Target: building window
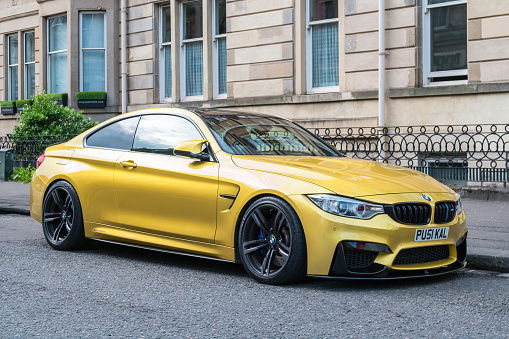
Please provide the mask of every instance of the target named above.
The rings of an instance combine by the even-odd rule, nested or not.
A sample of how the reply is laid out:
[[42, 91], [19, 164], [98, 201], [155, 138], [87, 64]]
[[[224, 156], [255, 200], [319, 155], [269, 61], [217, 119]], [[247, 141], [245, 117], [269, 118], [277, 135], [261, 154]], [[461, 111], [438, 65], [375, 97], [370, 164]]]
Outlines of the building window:
[[30, 99], [35, 93], [35, 31], [24, 32], [24, 94], [26, 99]]
[[214, 50], [213, 57], [214, 68], [213, 72], [214, 84], [214, 97], [219, 98], [226, 98], [227, 88], [227, 81], [226, 70], [227, 66], [226, 53], [226, 0], [215, 0], [214, 5], [213, 39], [213, 43], [212, 45]]
[[202, 2], [200, 1], [181, 3], [181, 14], [181, 61], [182, 73], [181, 82], [183, 97], [188, 100], [201, 99], [203, 95], [203, 27]]
[[100, 91], [102, 92], [106, 91], [106, 54], [105, 47], [106, 43], [105, 32], [105, 13], [101, 12], [81, 12], [80, 17], [80, 90], [84, 92]]
[[8, 41], [8, 96], [9, 100], [18, 100], [18, 34], [12, 34], [7, 37]]
[[424, 0], [424, 20], [423, 24], [424, 30], [423, 34], [424, 40], [423, 56], [424, 72], [424, 84], [427, 85], [444, 83], [449, 84], [453, 82], [465, 83], [468, 79], [467, 70], [467, 0]]
[[161, 100], [168, 99], [172, 97], [172, 74], [171, 45], [171, 9], [168, 5], [161, 8], [160, 17], [161, 28], [160, 29], [160, 69], [162, 70], [160, 78], [161, 89]]
[[306, 12], [307, 22], [306, 53], [308, 57], [306, 64], [306, 75], [308, 92], [314, 92], [339, 91], [339, 58], [338, 35], [338, 0], [307, 0]]
[[67, 92], [67, 43], [67, 17], [64, 16], [57, 17], [48, 19], [48, 29], [47, 27], [48, 35], [48, 93], [63, 93]]

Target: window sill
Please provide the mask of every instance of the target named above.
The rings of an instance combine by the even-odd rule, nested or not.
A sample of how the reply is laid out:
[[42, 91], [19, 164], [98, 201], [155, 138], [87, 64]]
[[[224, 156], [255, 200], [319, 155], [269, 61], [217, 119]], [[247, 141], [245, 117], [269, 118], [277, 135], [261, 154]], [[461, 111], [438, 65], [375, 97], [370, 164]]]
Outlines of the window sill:
[[307, 94], [316, 94], [335, 93], [339, 93], [339, 86], [332, 86], [330, 87], [322, 87], [312, 88], [308, 90]]
[[424, 86], [425, 87], [438, 87], [451, 86], [464, 85], [468, 85], [468, 80], [460, 80], [456, 81], [443, 81], [431, 82]]
[[82, 112], [86, 114], [101, 113], [105, 113], [118, 112], [121, 108], [121, 106], [112, 105], [110, 106], [106, 106], [102, 108], [85, 108], [71, 107], [69, 108], [74, 108], [75, 110], [79, 110], [84, 111]]
[[[296, 95], [244, 98], [237, 98], [215, 99], [208, 101], [200, 100], [192, 101], [170, 102], [165, 101], [155, 105], [157, 107], [191, 107], [232, 108], [241, 108], [244, 106], [255, 106], [276, 105], [291, 104], [314, 103], [339, 102], [361, 100], [378, 100], [378, 90], [371, 91], [345, 92], [319, 93]], [[509, 82], [502, 83], [467, 84], [451, 86], [434, 86], [414, 88], [409, 88], [389, 89], [387, 97], [391, 99], [419, 97], [462, 95], [469, 95], [483, 93], [502, 93], [509, 92]]]
[[203, 98], [203, 96], [189, 96], [182, 98], [182, 102], [191, 102], [200, 101], [204, 101]]
[[417, 88], [390, 89], [388, 92], [388, 97], [396, 99], [397, 98], [418, 97], [437, 96], [462, 95], [485, 93], [502, 93], [509, 92], [509, 83], [479, 83], [477, 84], [467, 84], [451, 85], [451, 84], [439, 86], [429, 86]]

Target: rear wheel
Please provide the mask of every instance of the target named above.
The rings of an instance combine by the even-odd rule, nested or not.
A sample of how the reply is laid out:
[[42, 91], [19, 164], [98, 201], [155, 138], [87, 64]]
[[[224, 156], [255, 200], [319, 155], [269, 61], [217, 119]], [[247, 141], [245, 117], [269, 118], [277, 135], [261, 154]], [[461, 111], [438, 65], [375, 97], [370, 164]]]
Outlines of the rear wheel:
[[43, 211], [42, 224], [45, 237], [48, 243], [54, 248], [58, 250], [73, 250], [82, 248], [88, 242], [84, 235], [84, 229], [82, 212], [80, 202], [77, 194], [72, 185], [64, 181], [60, 181], [53, 185], [46, 194], [43, 204]]
[[246, 212], [241, 222], [238, 239], [238, 246], [241, 260], [247, 272], [258, 282], [270, 284], [282, 284], [294, 282], [303, 278], [306, 273], [306, 246], [304, 233], [299, 218], [290, 205], [280, 198], [272, 197], [264, 197], [255, 201]]

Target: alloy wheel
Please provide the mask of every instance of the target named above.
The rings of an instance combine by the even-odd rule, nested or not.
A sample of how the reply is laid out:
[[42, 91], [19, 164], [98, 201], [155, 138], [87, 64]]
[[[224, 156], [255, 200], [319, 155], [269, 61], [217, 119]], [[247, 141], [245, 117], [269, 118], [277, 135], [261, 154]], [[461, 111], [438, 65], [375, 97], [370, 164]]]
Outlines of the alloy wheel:
[[44, 205], [43, 218], [43, 225], [45, 234], [48, 241], [53, 244], [56, 245], [60, 244], [65, 241], [71, 232], [75, 218], [75, 208], [73, 200], [69, 191], [63, 187], [56, 187], [49, 192]]
[[291, 254], [292, 244], [292, 229], [290, 226], [289, 219], [279, 207], [272, 204], [262, 204], [251, 210], [246, 220], [246, 224], [242, 234], [242, 251], [245, 257], [247, 265], [249, 265], [252, 272], [261, 277], [268, 278], [275, 276], [284, 269]]

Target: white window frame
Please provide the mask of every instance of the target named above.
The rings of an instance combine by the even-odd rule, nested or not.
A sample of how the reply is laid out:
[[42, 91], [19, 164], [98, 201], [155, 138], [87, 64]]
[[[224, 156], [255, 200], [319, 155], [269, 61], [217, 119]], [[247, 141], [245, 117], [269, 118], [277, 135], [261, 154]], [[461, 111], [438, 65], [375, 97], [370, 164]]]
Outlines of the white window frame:
[[[171, 42], [163, 42], [163, 8], [170, 8], [171, 9], [170, 5], [164, 5], [159, 7], [159, 16], [160, 20], [159, 29], [159, 67], [160, 71], [159, 74], [160, 102], [172, 102], [173, 100], [171, 92], [169, 97], [165, 97], [165, 88], [166, 90], [165, 76], [164, 76], [166, 69], [165, 59], [165, 55], [164, 51], [165, 47], [169, 46], [172, 54], [174, 53], [174, 49]], [[170, 26], [173, 22], [173, 17], [171, 18]], [[173, 62], [171, 71], [173, 76]], [[172, 82], [172, 92], [174, 85]]]
[[[306, 0], [306, 66], [306, 85], [307, 93], [320, 93], [339, 92], [339, 86], [319, 87], [313, 87], [312, 82], [312, 70], [313, 72], [312, 63], [312, 27], [323, 24], [334, 23], [338, 23], [338, 47], [339, 45], [339, 18], [330, 19], [315, 21], [310, 21], [311, 13], [311, 0]], [[338, 63], [338, 72], [339, 70], [339, 61]]]
[[453, 0], [442, 3], [429, 5], [429, 0], [423, 0], [422, 10], [423, 18], [423, 74], [424, 72], [423, 81], [423, 86], [432, 86], [455, 85], [468, 84], [468, 80], [444, 81], [438, 81], [430, 82], [431, 78], [451, 77], [460, 76], [468, 76], [468, 68], [463, 70], [440, 71], [436, 72], [431, 72], [431, 17], [430, 10], [434, 8], [447, 7], [455, 5], [467, 4], [467, 0]]
[[[47, 66], [46, 64], [47, 75], [46, 73], [47, 81], [47, 93], [50, 94], [51, 86], [51, 76], [50, 69], [51, 71], [50, 55], [64, 52], [68, 53], [68, 48], [61, 50], [50, 52], [50, 41], [49, 43], [50, 36], [50, 32], [49, 28], [50, 20], [55, 19], [61, 17], [67, 17], [67, 13], [62, 15], [58, 15], [47, 18], [46, 27], [46, 56], [46, 60]], [[68, 47], [69, 41], [69, 37], [67, 36], [66, 43]], [[69, 22], [67, 19], [66, 23], [68, 26]], [[68, 57], [67, 60], [67, 67], [69, 67], [68, 62]], [[66, 84], [69, 88], [69, 83]], [[67, 87], [66, 92], [69, 92]], [[69, 56], [67, 53], [67, 57]]]
[[[8, 93], [8, 97], [9, 101], [14, 101], [19, 99], [17, 98], [13, 98], [13, 95], [11, 85], [11, 68], [13, 67], [17, 67], [17, 73], [19, 76], [19, 42], [20, 44], [18, 32], [13, 34], [9, 34], [7, 37], [7, 67]], [[16, 52], [18, 54], [17, 57], [17, 63], [13, 64], [11, 64], [10, 55], [10, 39], [15, 36], [18, 40], [18, 48]], [[17, 84], [18, 89], [17, 87], [18, 97], [19, 95], [19, 81]]]
[[[80, 92], [83, 92], [84, 88], [83, 63], [84, 59], [83, 55], [83, 51], [92, 50], [104, 50], [104, 67], [105, 71], [104, 78], [104, 91], [107, 92], [107, 52], [106, 48], [107, 44], [106, 23], [107, 25], [106, 16], [106, 12], [102, 11], [84, 11], [79, 13], [79, 60], [80, 82]], [[83, 40], [82, 33], [83, 35], [83, 15], [88, 14], [103, 14], [104, 26], [103, 32], [104, 36], [104, 48], [83, 48], [82, 44]]]
[[[180, 42], [180, 63], [181, 67], [180, 72], [180, 83], [181, 101], [200, 101], [204, 99], [204, 90], [202, 87], [202, 95], [194, 96], [187, 96], [186, 91], [186, 48], [185, 44], [195, 42], [202, 41], [202, 48], [204, 48], [204, 44], [203, 31], [202, 32], [202, 38], [184, 39], [184, 5], [188, 3], [197, 2], [201, 2], [202, 6], [202, 27], [204, 27], [206, 21], [203, 17], [204, 11], [203, 10], [204, 2], [200, 0], [195, 0], [197, 1], [180, 2], [179, 28]], [[205, 73], [204, 62], [202, 62], [203, 74]]]
[[[35, 32], [36, 31], [32, 30], [31, 31], [27, 31], [23, 33], [23, 51], [24, 73], [24, 97], [25, 99], [29, 99], [28, 94], [28, 88], [29, 84], [28, 73], [27, 71], [28, 65], [35, 65]], [[27, 41], [26, 37], [28, 33], [33, 33], [34, 35], [34, 61], [27, 62], [26, 59], [27, 52], [26, 45], [26, 41]], [[34, 88], [34, 95], [36, 94]], [[35, 77], [35, 72], [34, 74], [34, 79]]]
[[212, 50], [213, 72], [213, 99], [227, 99], [227, 93], [219, 93], [219, 50], [218, 46], [219, 44], [218, 40], [223, 38], [226, 39], [227, 34], [217, 34], [217, 0], [214, 0], [212, 6], [212, 46], [213, 52]]

